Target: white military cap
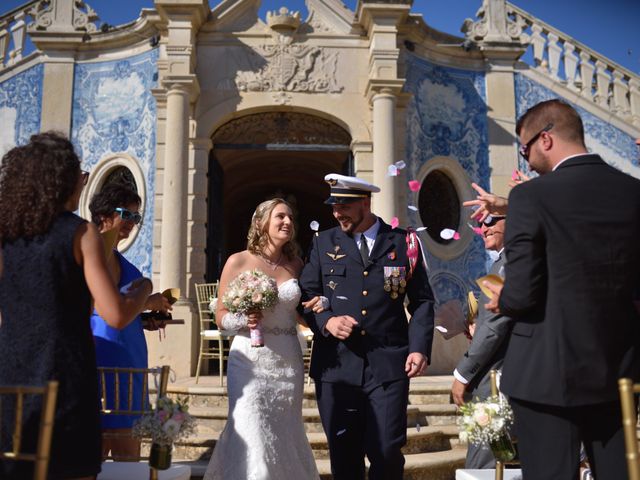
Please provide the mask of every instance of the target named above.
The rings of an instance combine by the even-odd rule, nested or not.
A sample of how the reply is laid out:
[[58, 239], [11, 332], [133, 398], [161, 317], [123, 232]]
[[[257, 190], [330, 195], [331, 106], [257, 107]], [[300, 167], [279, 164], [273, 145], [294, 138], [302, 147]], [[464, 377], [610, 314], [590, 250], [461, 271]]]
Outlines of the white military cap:
[[330, 173], [325, 176], [325, 180], [330, 186], [330, 196], [324, 203], [329, 205], [336, 204], [344, 204], [370, 197], [372, 192], [380, 192], [380, 188], [366, 181], [356, 177], [342, 175], [334, 173]]

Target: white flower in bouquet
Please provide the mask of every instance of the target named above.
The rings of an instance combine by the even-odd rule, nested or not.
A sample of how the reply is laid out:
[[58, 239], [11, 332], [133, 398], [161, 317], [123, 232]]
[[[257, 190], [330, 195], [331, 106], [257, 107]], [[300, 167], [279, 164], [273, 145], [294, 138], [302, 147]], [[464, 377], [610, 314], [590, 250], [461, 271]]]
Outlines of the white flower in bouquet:
[[209, 310], [210, 312], [215, 315], [217, 307], [217, 301], [218, 301], [217, 297], [211, 296], [210, 295], [209, 302], [209, 306], [208, 304]]
[[264, 310], [274, 306], [278, 301], [278, 292], [276, 280], [268, 276], [259, 270], [252, 270], [243, 272], [230, 282], [222, 300], [225, 307], [232, 313], [246, 313], [251, 311]]
[[511, 408], [505, 399], [493, 396], [483, 401], [469, 402], [460, 407], [460, 411], [461, 415], [458, 419], [458, 424], [460, 428], [459, 440], [465, 443], [469, 442], [475, 445], [488, 445], [492, 442], [498, 440], [506, 431], [513, 421], [513, 414]]
[[151, 438], [152, 442], [161, 445], [171, 445], [178, 440], [187, 436], [193, 433], [195, 429], [195, 420], [188, 413], [188, 407], [185, 402], [175, 401], [167, 397], [163, 397], [158, 400], [156, 409], [137, 420], [133, 428], [133, 435], [140, 438]]

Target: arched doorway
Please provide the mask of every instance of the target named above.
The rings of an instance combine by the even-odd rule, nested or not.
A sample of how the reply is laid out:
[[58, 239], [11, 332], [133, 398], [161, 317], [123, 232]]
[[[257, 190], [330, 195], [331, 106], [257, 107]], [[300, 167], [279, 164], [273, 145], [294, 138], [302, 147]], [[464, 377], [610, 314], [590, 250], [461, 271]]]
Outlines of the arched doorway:
[[260, 202], [277, 196], [284, 198], [295, 207], [297, 238], [303, 252], [307, 251], [313, 232], [309, 225], [314, 220], [319, 222], [321, 231], [334, 225], [331, 209], [323, 203], [329, 191], [322, 178], [331, 171], [352, 175], [353, 163], [350, 148], [351, 138], [348, 132], [331, 121], [308, 114], [293, 112], [269, 112], [249, 115], [235, 119], [220, 127], [213, 135], [213, 148], [209, 161], [209, 208], [207, 243], [207, 281], [218, 279], [223, 264], [228, 256], [245, 248], [247, 233], [253, 211]]

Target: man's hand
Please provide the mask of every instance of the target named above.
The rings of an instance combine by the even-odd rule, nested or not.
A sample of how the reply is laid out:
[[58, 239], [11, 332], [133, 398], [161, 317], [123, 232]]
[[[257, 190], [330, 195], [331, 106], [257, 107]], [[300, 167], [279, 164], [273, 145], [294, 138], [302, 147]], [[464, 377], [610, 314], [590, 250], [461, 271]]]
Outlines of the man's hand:
[[335, 316], [330, 318], [325, 325], [325, 329], [332, 335], [337, 338], [341, 340], [345, 340], [350, 336], [354, 328], [358, 323], [353, 317], [346, 315], [341, 316]]
[[463, 202], [463, 206], [469, 207], [478, 206], [479, 208], [473, 212], [470, 218], [482, 223], [489, 215], [506, 215], [508, 202], [507, 199], [488, 192], [475, 183], [472, 183], [472, 186], [478, 193], [476, 200], [472, 200]]
[[417, 352], [413, 352], [408, 355], [405, 365], [405, 372], [407, 372], [407, 376], [410, 378], [418, 376], [424, 373], [426, 369], [427, 365], [427, 360], [425, 356], [421, 353]]
[[501, 313], [499, 307], [499, 301], [500, 295], [504, 285], [498, 285], [484, 280], [483, 284], [487, 289], [491, 291], [493, 295], [490, 300], [485, 306], [486, 309], [494, 313], [499, 314]]
[[466, 390], [466, 385], [461, 382], [457, 379], [454, 379], [451, 390], [452, 397], [454, 402], [457, 406], [461, 406], [465, 403], [463, 399], [463, 396]]
[[[320, 313], [327, 309], [328, 307], [329, 302], [327, 297], [316, 296], [306, 302], [302, 302], [302, 305], [305, 310], [310, 310], [316, 313]], [[326, 303], [327, 307], [325, 308]]]

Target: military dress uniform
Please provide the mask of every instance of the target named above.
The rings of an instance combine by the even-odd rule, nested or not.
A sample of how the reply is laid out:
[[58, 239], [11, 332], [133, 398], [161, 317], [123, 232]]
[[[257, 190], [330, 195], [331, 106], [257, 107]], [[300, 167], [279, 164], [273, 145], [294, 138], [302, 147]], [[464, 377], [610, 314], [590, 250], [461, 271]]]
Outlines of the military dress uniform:
[[[404, 459], [400, 449], [406, 442], [406, 411], [408, 399], [409, 380], [405, 371], [405, 363], [410, 352], [420, 352], [430, 359], [434, 322], [433, 306], [434, 300], [423, 262], [418, 261], [411, 275], [407, 251], [407, 232], [400, 229], [394, 229], [378, 218], [379, 228], [369, 259], [363, 259], [354, 238], [337, 227], [317, 234], [313, 239], [307, 262], [299, 279], [305, 299], [320, 295], [329, 299], [329, 307], [319, 314], [308, 312], [304, 316], [314, 334], [310, 374], [316, 383], [316, 395], [323, 425], [329, 444], [332, 472], [336, 480], [364, 478], [364, 454], [370, 459], [369, 479], [391, 480], [402, 478]], [[324, 327], [332, 316], [350, 315], [359, 323], [344, 342], [332, 336]], [[404, 305], [405, 297], [409, 300], [407, 308], [412, 317], [408, 323]]]

